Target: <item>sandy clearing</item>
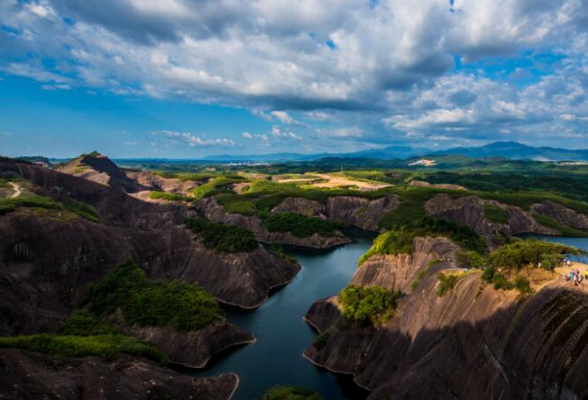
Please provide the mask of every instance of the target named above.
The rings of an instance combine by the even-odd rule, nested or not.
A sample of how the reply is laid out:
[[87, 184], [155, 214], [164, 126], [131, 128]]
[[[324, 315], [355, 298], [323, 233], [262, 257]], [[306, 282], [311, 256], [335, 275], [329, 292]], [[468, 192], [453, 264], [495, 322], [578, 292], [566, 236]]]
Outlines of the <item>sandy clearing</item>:
[[314, 186], [324, 188], [331, 188], [345, 186], [357, 186], [359, 190], [367, 191], [371, 191], [380, 189], [392, 186], [392, 185], [380, 183], [370, 182], [355, 180], [342, 176], [327, 174], [318, 174], [317, 176], [322, 179], [327, 180], [327, 182], [323, 182], [312, 185]]

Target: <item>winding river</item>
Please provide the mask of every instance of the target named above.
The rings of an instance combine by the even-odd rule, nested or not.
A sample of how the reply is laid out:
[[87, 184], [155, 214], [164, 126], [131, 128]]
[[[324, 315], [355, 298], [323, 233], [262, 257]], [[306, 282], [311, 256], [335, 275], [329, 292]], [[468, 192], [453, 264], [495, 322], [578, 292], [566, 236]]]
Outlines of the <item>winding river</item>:
[[257, 342], [238, 349], [233, 349], [215, 357], [208, 368], [195, 374], [200, 375], [214, 375], [224, 372], [234, 372], [240, 377], [240, 384], [232, 400], [251, 400], [257, 398], [272, 386], [283, 384], [299, 385], [310, 388], [320, 393], [325, 399], [334, 400], [342, 399], [363, 400], [369, 393], [353, 384], [350, 376], [338, 376], [315, 366], [301, 356], [304, 349], [311, 345], [316, 334], [303, 320], [304, 315], [314, 301], [336, 294], [348, 284], [357, 267], [357, 260], [369, 249], [375, 235], [354, 230], [346, 233], [354, 239], [353, 243], [330, 251], [288, 250], [289, 254], [298, 260], [303, 268], [291, 283], [273, 293], [267, 302], [254, 311], [244, 311], [233, 309], [227, 309], [227, 318], [237, 326], [251, 331], [257, 337]]

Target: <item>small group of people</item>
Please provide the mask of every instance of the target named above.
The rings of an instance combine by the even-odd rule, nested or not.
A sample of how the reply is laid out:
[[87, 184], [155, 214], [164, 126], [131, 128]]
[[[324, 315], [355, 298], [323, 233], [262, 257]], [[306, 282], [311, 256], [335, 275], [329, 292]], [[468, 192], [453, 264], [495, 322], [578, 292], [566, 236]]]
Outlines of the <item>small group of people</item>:
[[588, 282], [588, 270], [585, 270], [583, 275], [578, 269], [574, 269], [570, 271], [569, 278], [570, 281], [573, 281], [575, 286], [580, 286], [583, 280], [586, 279]]

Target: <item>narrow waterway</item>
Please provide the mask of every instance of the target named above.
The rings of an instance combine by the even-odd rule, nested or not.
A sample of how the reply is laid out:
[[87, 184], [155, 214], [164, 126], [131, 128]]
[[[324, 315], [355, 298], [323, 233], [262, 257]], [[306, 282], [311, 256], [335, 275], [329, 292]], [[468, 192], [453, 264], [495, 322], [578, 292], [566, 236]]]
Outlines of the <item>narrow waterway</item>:
[[363, 400], [369, 394], [355, 385], [349, 376], [337, 376], [315, 366], [302, 357], [303, 350], [311, 345], [316, 334], [303, 320], [304, 315], [314, 301], [336, 294], [348, 284], [357, 267], [357, 261], [371, 246], [374, 235], [356, 230], [350, 232], [355, 242], [331, 251], [288, 250], [289, 254], [297, 259], [303, 268], [291, 283], [272, 294], [269, 300], [259, 308], [253, 311], [227, 310], [227, 318], [237, 326], [251, 331], [257, 338], [257, 342], [238, 349], [234, 349], [214, 358], [210, 366], [197, 375], [214, 375], [224, 372], [234, 372], [240, 377], [240, 385], [232, 400], [252, 400], [259, 396], [272, 386], [283, 384], [299, 385], [313, 389], [329, 400], [348, 399]]

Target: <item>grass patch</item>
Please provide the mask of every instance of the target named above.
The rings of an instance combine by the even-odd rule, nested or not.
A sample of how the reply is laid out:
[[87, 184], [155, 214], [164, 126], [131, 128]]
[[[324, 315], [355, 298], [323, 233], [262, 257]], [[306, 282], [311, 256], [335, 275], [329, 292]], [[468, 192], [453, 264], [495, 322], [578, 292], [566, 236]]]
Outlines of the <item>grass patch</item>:
[[116, 334], [92, 336], [55, 335], [47, 334], [35, 334], [37, 335], [6, 337], [0, 337], [0, 347], [26, 350], [55, 356], [74, 357], [95, 356], [107, 359], [112, 359], [121, 354], [127, 354], [140, 357], [144, 357], [165, 365], [168, 361], [165, 355], [154, 347], [145, 344], [137, 339], [123, 335]]
[[205, 197], [209, 197], [218, 194], [227, 193], [231, 193], [227, 186], [234, 183], [238, 183], [247, 182], [247, 181], [244, 177], [237, 175], [223, 175], [211, 179], [206, 183], [202, 185], [198, 186], [191, 191], [194, 197], [193, 201], [197, 201]]
[[94, 208], [86, 203], [80, 202], [69, 198], [65, 198], [60, 202], [49, 197], [36, 195], [28, 195], [26, 196], [20, 196], [16, 198], [0, 198], [0, 215], [9, 213], [15, 211], [19, 208], [36, 208], [48, 210], [64, 211], [68, 211], [93, 222], [99, 222], [100, 220], [99, 216]]
[[493, 205], [484, 205], [484, 215], [488, 220], [499, 223], [504, 224], [508, 224], [508, 218], [509, 216], [507, 210], [497, 206]]
[[119, 266], [98, 283], [90, 286], [88, 301], [90, 311], [99, 316], [110, 315], [120, 309], [128, 322], [144, 326], [154, 326], [169, 327], [182, 331], [188, 331], [201, 329], [222, 317], [222, 312], [217, 301], [196, 283], [191, 284], [181, 281], [164, 281], [148, 279], [145, 275], [144, 271], [131, 261], [127, 261]]
[[288, 385], [282, 386], [276, 386], [270, 389], [270, 390], [256, 400], [323, 400], [323, 398], [317, 393], [312, 390], [303, 387]]
[[181, 194], [157, 191], [151, 191], [149, 195], [150, 200], [151, 199], [160, 199], [168, 201], [192, 201], [193, 199], [192, 197]]
[[342, 315], [347, 319], [364, 323], [370, 323], [374, 324], [383, 323], [393, 316], [393, 313], [397, 305], [397, 300], [401, 295], [400, 291], [391, 291], [379, 286], [364, 287], [357, 285], [350, 285], [341, 291], [338, 298], [343, 307]]
[[413, 240], [415, 236], [415, 231], [402, 229], [388, 231], [378, 236], [374, 241], [370, 249], [359, 259], [358, 264], [360, 265], [374, 255], [387, 255], [408, 254], [412, 254], [413, 250]]
[[452, 273], [449, 274], [441, 273], [438, 275], [438, 279], [437, 296], [442, 297], [448, 292], [453, 289], [460, 278], [458, 274]]
[[202, 218], [185, 219], [186, 226], [201, 238], [206, 248], [221, 253], [227, 253], [250, 252], [256, 250], [260, 245], [251, 231], [245, 228], [211, 221]]
[[315, 217], [305, 216], [300, 214], [288, 212], [276, 213], [270, 215], [264, 219], [264, 224], [270, 232], [291, 232], [295, 237], [304, 238], [317, 234], [324, 236], [332, 236], [337, 229], [341, 227], [340, 224], [328, 221]]

